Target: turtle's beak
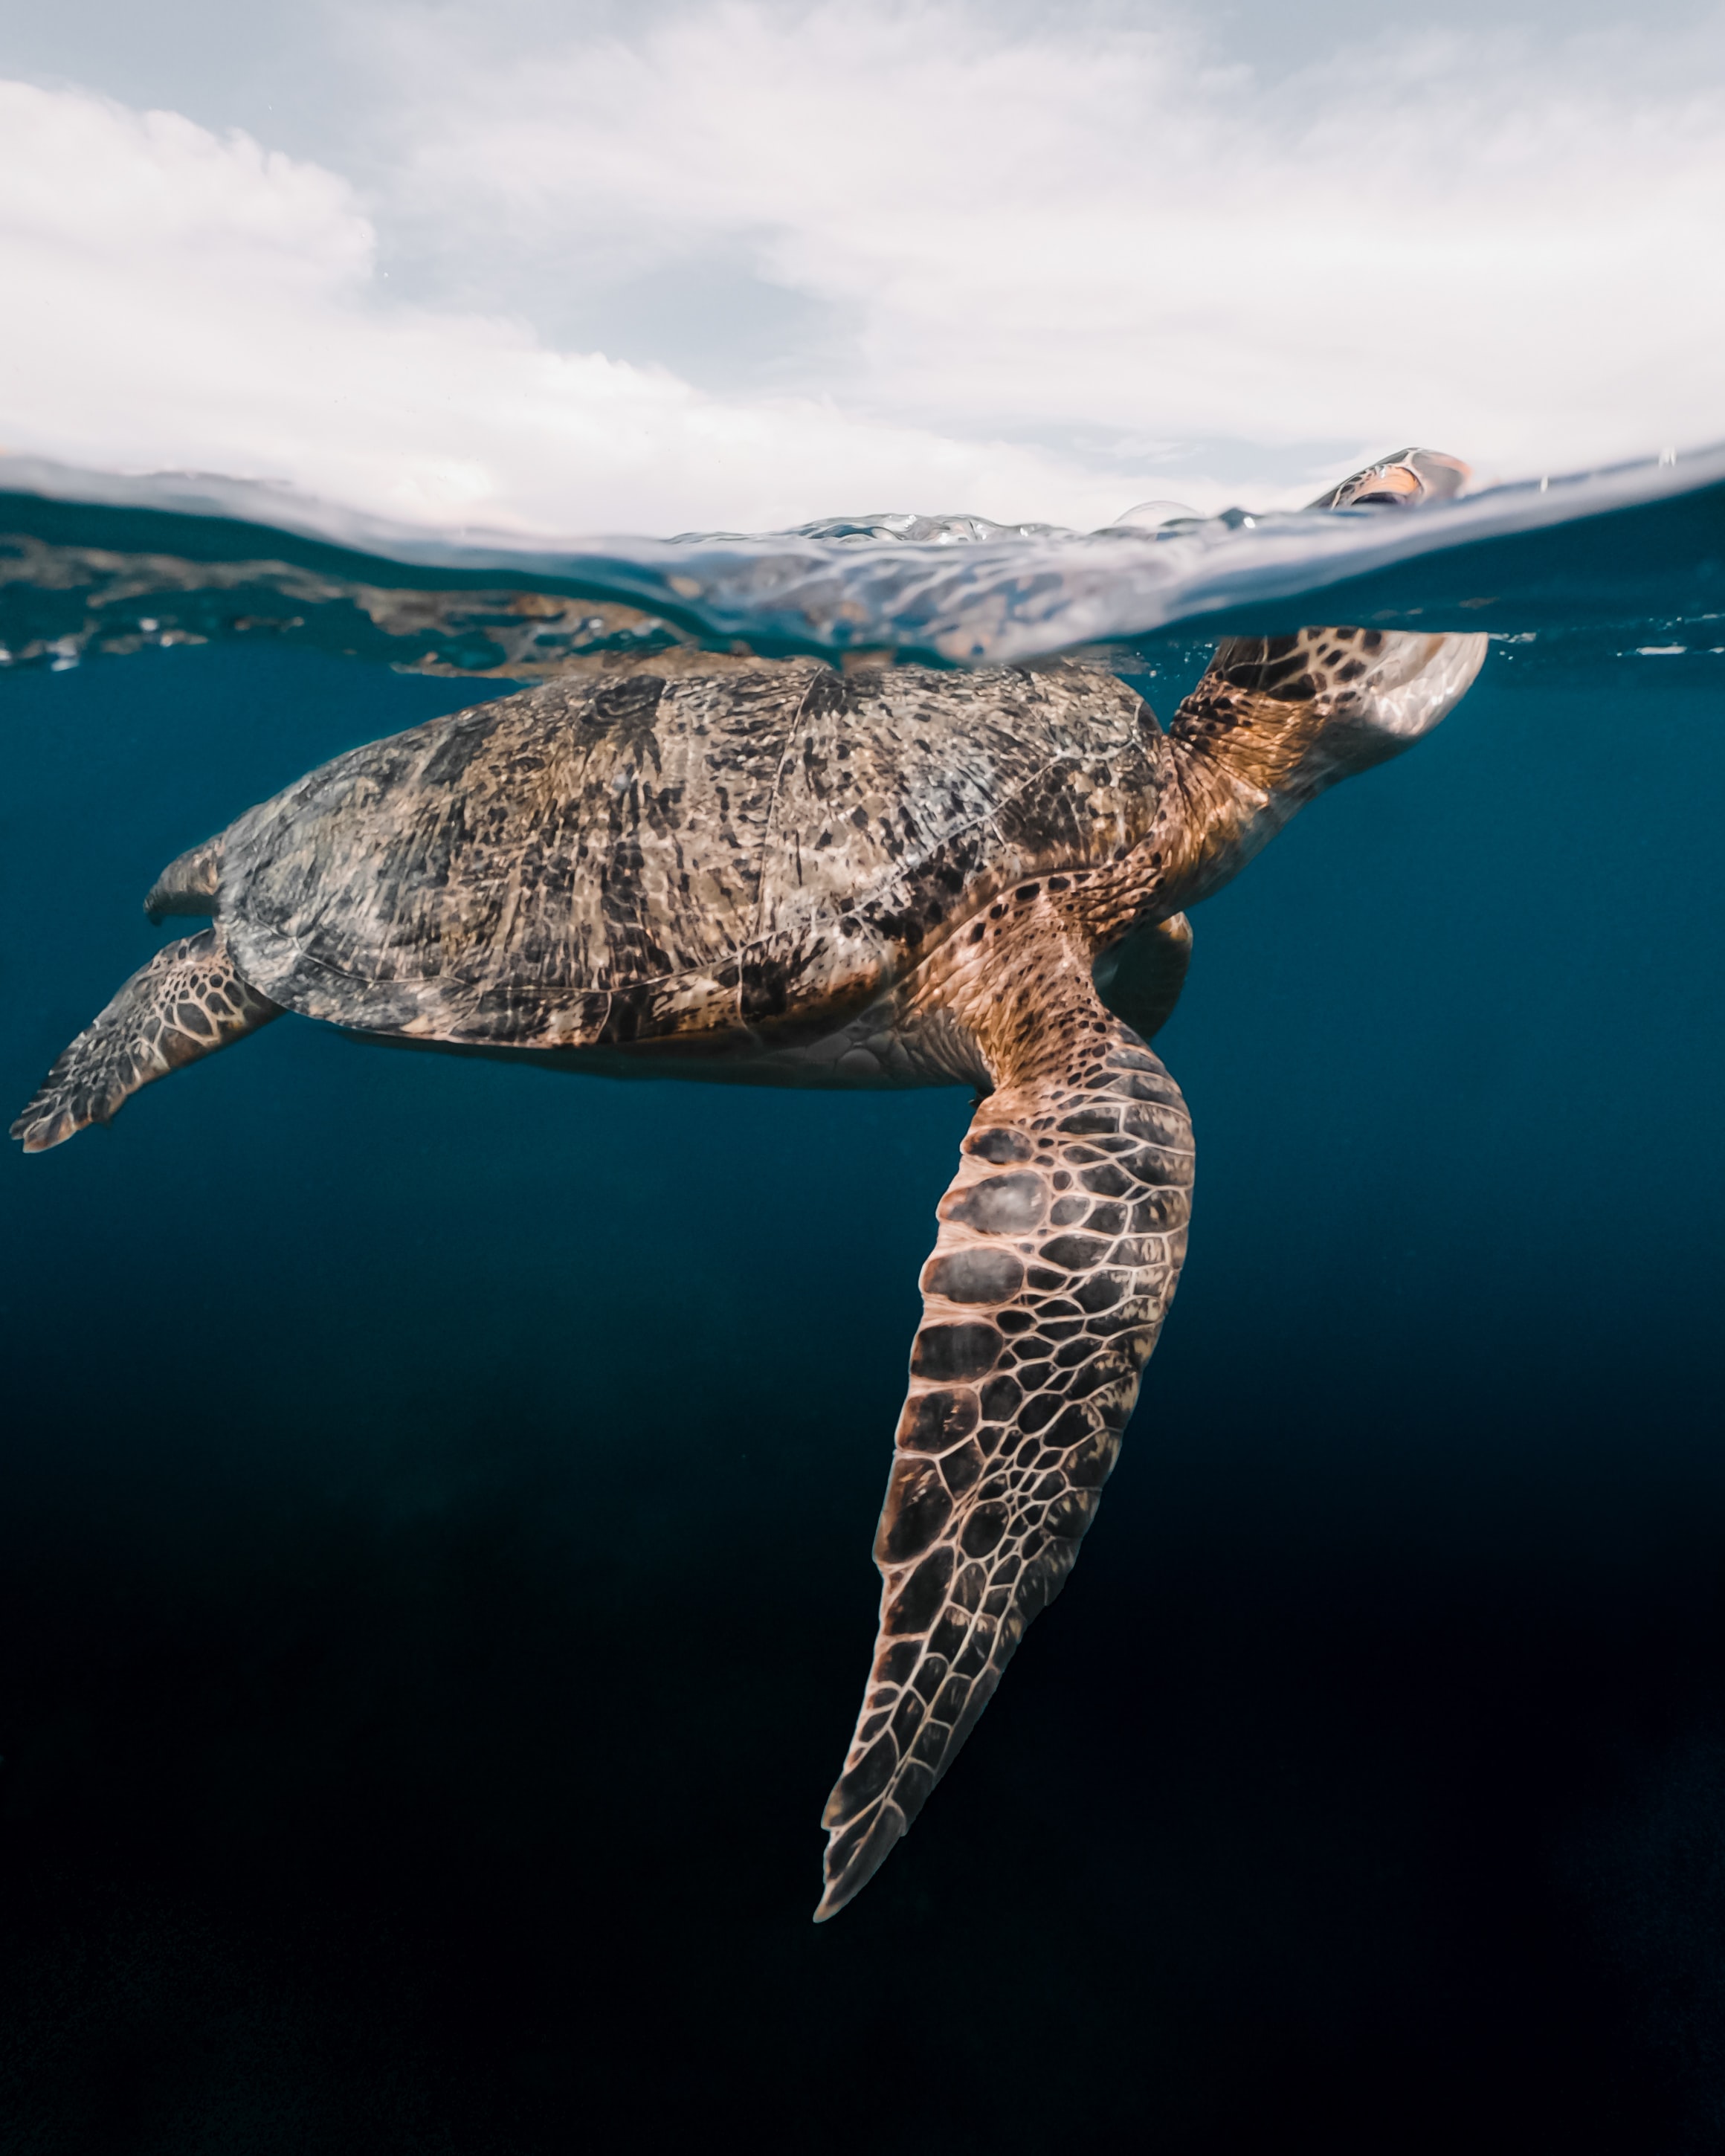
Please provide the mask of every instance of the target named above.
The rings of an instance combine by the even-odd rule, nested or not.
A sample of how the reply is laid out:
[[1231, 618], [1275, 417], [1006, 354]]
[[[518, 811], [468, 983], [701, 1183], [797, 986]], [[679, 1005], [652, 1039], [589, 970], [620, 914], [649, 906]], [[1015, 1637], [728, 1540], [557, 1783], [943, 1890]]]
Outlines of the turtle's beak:
[[1332, 508], [1378, 505], [1408, 506], [1450, 497], [1461, 491], [1471, 475], [1469, 465], [1445, 454], [1412, 448], [1394, 454], [1343, 482], [1313, 506]]

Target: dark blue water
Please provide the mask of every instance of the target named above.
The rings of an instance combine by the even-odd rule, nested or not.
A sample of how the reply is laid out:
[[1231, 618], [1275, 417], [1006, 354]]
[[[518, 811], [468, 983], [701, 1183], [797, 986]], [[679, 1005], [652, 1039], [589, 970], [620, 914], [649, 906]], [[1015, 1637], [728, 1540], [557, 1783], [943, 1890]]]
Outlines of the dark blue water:
[[[1429, 742], [1317, 803], [1196, 917], [1194, 973], [1159, 1047], [1194, 1109], [1200, 1167], [1190, 1261], [1083, 1561], [913, 1833], [852, 1910], [817, 1931], [818, 1814], [849, 1734], [878, 1589], [868, 1553], [933, 1214], [968, 1112], [963, 1092], [828, 1097], [600, 1081], [366, 1047], [311, 1024], [284, 1023], [140, 1096], [112, 1129], [0, 1168], [5, 1385], [3, 1906], [7, 2155], [369, 2151], [432, 2156], [738, 2143], [801, 2152], [1105, 2150], [1713, 2150], [1725, 2138], [1725, 1458], [1718, 1409], [1725, 665], [1698, 621], [1725, 549], [1717, 496], [1673, 505], [1602, 599], [1600, 530], [1547, 536], [1480, 683]], [[323, 757], [494, 690], [239, 634], [54, 669], [48, 648], [0, 685], [7, 942], [0, 1078], [14, 1102], [158, 940], [138, 907], [163, 862]], [[1177, 691], [1203, 654], [1178, 624], [1138, 658]], [[123, 538], [85, 511], [84, 544]]]

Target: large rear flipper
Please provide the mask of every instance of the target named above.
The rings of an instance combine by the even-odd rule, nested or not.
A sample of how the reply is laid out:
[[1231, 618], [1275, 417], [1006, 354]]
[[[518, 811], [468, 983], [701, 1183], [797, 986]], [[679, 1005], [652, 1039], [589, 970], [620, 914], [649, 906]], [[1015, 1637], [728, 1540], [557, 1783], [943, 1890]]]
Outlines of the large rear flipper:
[[259, 994], [235, 971], [220, 925], [165, 946], [124, 985], [110, 1004], [57, 1059], [45, 1081], [10, 1130], [28, 1152], [49, 1149], [91, 1123], [108, 1122], [131, 1094], [175, 1069], [227, 1045], [280, 1014], [280, 1006]]
[[978, 1107], [957, 1176], [941, 1204], [939, 1239], [922, 1274], [924, 1311], [875, 1553], [885, 1581], [873, 1673], [843, 1774], [827, 1804], [826, 1887], [817, 1922], [843, 1908], [878, 1869], [965, 1741], [1030, 1621], [1060, 1591], [1117, 1456], [1140, 1376], [1171, 1301], [1184, 1249], [1193, 1167], [1190, 1127], [1178, 1089], [1137, 1034], [1100, 1005], [1080, 963], [1037, 977], [1041, 998], [1016, 1071]]

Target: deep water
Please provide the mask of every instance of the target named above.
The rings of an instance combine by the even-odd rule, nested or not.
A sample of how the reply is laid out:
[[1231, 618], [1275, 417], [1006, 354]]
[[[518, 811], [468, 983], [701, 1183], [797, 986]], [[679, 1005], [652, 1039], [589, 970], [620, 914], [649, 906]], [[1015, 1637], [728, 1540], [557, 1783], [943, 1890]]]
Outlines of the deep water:
[[[1076, 1571], [912, 1833], [854, 1908], [816, 1930], [820, 1808], [850, 1734], [877, 1595], [869, 1552], [933, 1214], [968, 1113], [963, 1092], [817, 1096], [592, 1080], [375, 1048], [288, 1021], [140, 1095], [110, 1129], [0, 1167], [4, 1689], [0, 1789], [6, 2156], [529, 2156], [578, 2148], [737, 2145], [838, 2156], [994, 2151], [1700, 2152], [1725, 2142], [1725, 1450], [1719, 1425], [1725, 662], [1700, 629], [1563, 638], [1559, 557], [1535, 644], [1496, 643], [1478, 686], [1429, 742], [1314, 806], [1195, 919], [1193, 975], [1158, 1047], [1192, 1104], [1199, 1149], [1192, 1255], [1117, 1471]], [[17, 670], [0, 685], [6, 950], [0, 1077], [13, 1104], [158, 940], [139, 901], [167, 859], [334, 752], [506, 688], [243, 638]], [[1141, 659], [1175, 692], [1203, 659], [1190, 624]], [[1718, 572], [1699, 552], [1672, 610]]]

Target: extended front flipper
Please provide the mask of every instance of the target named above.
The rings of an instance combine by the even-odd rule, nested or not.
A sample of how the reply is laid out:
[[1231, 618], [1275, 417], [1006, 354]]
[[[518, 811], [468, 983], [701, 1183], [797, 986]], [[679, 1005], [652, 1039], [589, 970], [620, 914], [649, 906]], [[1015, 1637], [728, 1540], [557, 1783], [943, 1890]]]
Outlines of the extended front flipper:
[[1021, 968], [1003, 1002], [999, 1041], [989, 1060], [1001, 1083], [978, 1106], [922, 1277], [924, 1306], [875, 1557], [885, 1579], [873, 1674], [842, 1777], [827, 1804], [826, 1887], [817, 1922], [843, 1908], [879, 1867], [968, 1737], [1029, 1623], [1060, 1589], [1095, 1511], [1176, 1283], [1183, 1252], [1194, 1163], [1189, 1122], [1178, 1089], [1140, 1038], [1096, 1000], [1085, 957], [1054, 942], [1044, 962]]

